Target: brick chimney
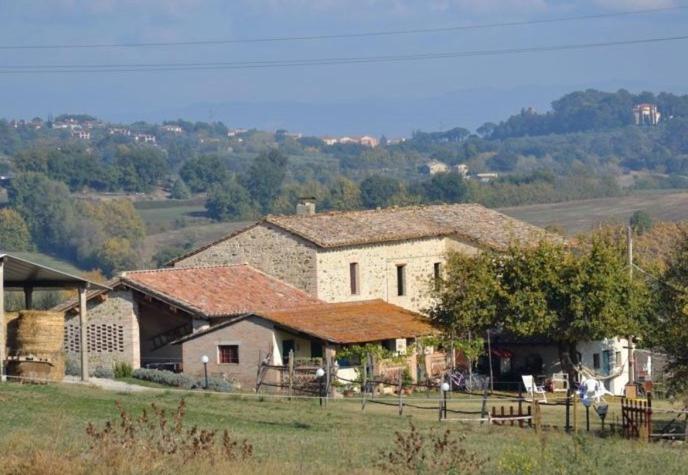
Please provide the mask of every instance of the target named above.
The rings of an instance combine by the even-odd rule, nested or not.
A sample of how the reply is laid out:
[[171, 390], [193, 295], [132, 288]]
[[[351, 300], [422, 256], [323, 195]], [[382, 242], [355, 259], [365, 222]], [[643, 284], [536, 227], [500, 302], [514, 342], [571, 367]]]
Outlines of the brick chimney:
[[296, 215], [303, 216], [314, 215], [316, 211], [316, 201], [315, 197], [301, 197], [298, 201], [296, 208]]

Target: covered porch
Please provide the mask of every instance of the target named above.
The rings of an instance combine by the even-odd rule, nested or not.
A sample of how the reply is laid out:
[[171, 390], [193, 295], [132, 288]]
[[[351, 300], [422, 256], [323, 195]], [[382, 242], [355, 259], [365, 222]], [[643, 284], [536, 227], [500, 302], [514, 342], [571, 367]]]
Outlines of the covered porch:
[[[0, 381], [6, 381], [7, 343], [7, 333], [5, 321], [5, 291], [22, 292], [24, 297], [24, 307], [28, 310], [33, 309], [34, 292], [38, 290], [76, 290], [78, 294], [78, 303], [80, 328], [85, 329], [88, 321], [87, 310], [87, 294], [89, 290], [107, 290], [108, 287], [71, 274], [67, 273], [8, 254], [0, 254], [0, 315], [3, 319], [0, 323]], [[88, 380], [89, 374], [87, 351], [88, 343], [86, 331], [81, 330], [80, 335], [80, 357], [81, 363], [80, 376], [83, 381]]]

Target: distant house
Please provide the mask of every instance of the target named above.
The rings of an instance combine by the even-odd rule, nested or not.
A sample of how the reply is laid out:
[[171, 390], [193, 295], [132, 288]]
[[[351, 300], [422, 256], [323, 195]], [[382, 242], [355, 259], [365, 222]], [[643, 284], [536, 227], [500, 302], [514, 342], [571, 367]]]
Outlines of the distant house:
[[482, 182], [488, 182], [496, 179], [500, 176], [499, 175], [498, 173], [475, 173], [477, 174], [470, 176]]
[[227, 136], [231, 138], [231, 137], [235, 137], [245, 133], [249, 131], [248, 130], [244, 128], [235, 128], [233, 129], [229, 129], [227, 133]]
[[183, 133], [183, 131], [182, 127], [177, 125], [171, 124], [166, 124], [161, 126], [161, 130], [162, 130], [167, 133], [176, 134], [178, 135]]
[[108, 134], [110, 135], [127, 136], [131, 136], [131, 130], [127, 128], [115, 127], [108, 129]]
[[78, 139], [83, 140], [90, 140], [91, 136], [90, 131], [76, 128], [71, 131], [71, 136]]
[[152, 144], [156, 144], [156, 138], [154, 135], [148, 134], [140, 134], [140, 133], [134, 135], [134, 141], [138, 143]]
[[469, 169], [467, 165], [462, 163], [463, 164], [457, 164], [455, 167], [457, 173], [463, 177], [467, 177], [469, 173]]
[[431, 160], [426, 163], [419, 168], [421, 172], [426, 174], [433, 175], [440, 173], [446, 173], [449, 171], [449, 167], [446, 163], [436, 160]]
[[634, 105], [633, 112], [636, 125], [642, 125], [655, 126], [659, 123], [661, 118], [661, 114], [658, 109], [656, 104], [644, 103]]
[[363, 135], [365, 136], [358, 137], [358, 142], [359, 144], [373, 148], [377, 147], [379, 144], [379, 139], [376, 138], [371, 136]]
[[339, 136], [341, 137], [326, 136], [320, 137], [326, 145], [345, 144], [357, 144], [373, 148], [379, 146], [379, 140], [371, 136], [366, 135], [362, 136]]

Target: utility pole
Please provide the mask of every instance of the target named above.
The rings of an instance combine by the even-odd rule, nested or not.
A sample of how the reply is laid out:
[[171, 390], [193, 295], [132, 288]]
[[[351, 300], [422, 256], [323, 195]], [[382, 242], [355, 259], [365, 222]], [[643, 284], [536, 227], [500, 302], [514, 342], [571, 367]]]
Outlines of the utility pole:
[[[629, 278], [632, 282], [633, 276], [633, 231], [630, 225], [627, 228], [627, 260], [629, 274]], [[634, 373], [633, 350], [633, 336], [628, 334], [628, 353], [627, 357], [628, 361], [628, 385], [634, 385]]]

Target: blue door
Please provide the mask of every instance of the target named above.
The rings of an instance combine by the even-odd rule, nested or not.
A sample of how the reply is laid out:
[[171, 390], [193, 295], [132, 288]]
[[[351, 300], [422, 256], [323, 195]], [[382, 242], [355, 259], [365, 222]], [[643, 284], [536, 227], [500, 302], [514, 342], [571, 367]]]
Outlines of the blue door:
[[602, 354], [602, 368], [601, 368], [603, 376], [607, 376], [611, 374], [611, 362], [612, 352], [608, 350], [604, 350]]

